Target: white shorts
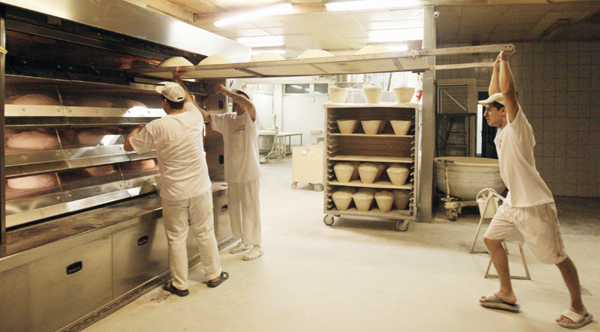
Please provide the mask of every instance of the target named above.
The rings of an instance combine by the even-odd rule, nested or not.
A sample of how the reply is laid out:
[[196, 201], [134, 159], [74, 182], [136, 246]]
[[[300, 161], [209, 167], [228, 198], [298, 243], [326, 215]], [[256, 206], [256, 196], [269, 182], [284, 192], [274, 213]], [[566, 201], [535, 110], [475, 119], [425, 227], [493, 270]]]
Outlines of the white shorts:
[[527, 243], [534, 254], [542, 263], [551, 264], [557, 264], [563, 261], [567, 257], [562, 238], [560, 227], [558, 220], [556, 207], [554, 203], [548, 203], [529, 207], [521, 208], [515, 207], [505, 204], [499, 207], [488, 228], [483, 237], [493, 240], [505, 240], [519, 244]]

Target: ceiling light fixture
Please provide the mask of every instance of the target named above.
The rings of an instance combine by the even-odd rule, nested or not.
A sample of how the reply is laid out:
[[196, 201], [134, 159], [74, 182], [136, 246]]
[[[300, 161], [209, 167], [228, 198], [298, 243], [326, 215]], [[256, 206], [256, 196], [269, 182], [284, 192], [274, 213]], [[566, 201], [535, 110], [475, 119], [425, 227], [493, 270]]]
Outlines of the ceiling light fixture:
[[292, 4], [285, 4], [283, 5], [279, 5], [239, 15], [228, 18], [214, 22], [214, 26], [220, 27], [231, 24], [249, 20], [267, 16], [279, 15], [284, 14], [290, 14], [294, 12]]
[[411, 29], [383, 30], [369, 31], [369, 42], [375, 43], [398, 42], [412, 40], [423, 40], [423, 28], [413, 28]]
[[367, 1], [349, 1], [328, 3], [325, 5], [328, 11], [352, 11], [365, 10], [387, 8], [398, 8], [411, 7], [419, 5], [417, 1], [413, 0], [369, 0]]

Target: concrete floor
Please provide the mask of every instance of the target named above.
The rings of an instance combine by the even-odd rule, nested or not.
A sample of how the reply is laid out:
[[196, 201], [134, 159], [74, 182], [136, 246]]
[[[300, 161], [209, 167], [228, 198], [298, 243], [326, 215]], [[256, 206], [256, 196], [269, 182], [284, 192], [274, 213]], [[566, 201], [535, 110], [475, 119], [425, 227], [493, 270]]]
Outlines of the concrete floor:
[[[477, 209], [465, 210], [457, 222], [447, 222], [443, 209], [438, 210], [436, 223], [411, 223], [408, 232], [397, 232], [393, 221], [339, 218], [331, 228], [323, 224], [323, 192], [313, 192], [311, 185], [300, 183], [297, 190], [291, 190], [291, 163], [290, 159], [263, 165], [264, 176], [261, 180], [261, 199], [265, 256], [253, 262], [241, 261], [242, 254], [230, 255], [226, 249], [221, 252], [222, 267], [231, 274], [231, 279], [216, 289], [206, 288], [201, 266], [190, 269], [190, 295], [182, 299], [158, 288], [87, 329], [88, 332], [101, 331], [264, 331], [327, 331], [566, 331], [553, 321], [568, 307], [568, 294], [557, 267], [539, 263], [526, 246], [525, 251], [533, 280], [513, 282], [521, 308], [518, 314], [482, 308], [478, 303], [479, 296], [497, 291], [497, 280], [482, 278], [490, 258], [485, 254], [468, 254], [479, 218]], [[584, 299], [589, 311], [600, 319], [600, 264], [600, 219], [600, 199], [558, 198], [557, 202], [567, 250], [579, 269], [581, 282], [587, 294]], [[512, 274], [523, 274], [517, 247], [510, 247]], [[600, 331], [600, 323], [594, 322], [580, 331]]]

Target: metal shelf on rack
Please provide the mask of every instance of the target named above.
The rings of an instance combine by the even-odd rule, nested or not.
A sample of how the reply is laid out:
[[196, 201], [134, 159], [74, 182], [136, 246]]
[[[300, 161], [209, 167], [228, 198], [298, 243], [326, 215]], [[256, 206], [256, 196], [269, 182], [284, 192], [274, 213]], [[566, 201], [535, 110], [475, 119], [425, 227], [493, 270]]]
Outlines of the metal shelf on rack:
[[378, 181], [371, 184], [367, 184], [363, 183], [359, 180], [354, 180], [350, 182], [329, 181], [328, 184], [334, 186], [342, 186], [355, 187], [368, 188], [389, 189], [393, 190], [396, 189], [413, 190], [413, 184], [407, 185], [400, 185], [402, 186], [394, 185], [388, 181]]
[[355, 208], [349, 208], [349, 209], [342, 211], [335, 209], [329, 209], [328, 212], [334, 215], [356, 215], [363, 216], [382, 217], [394, 219], [403, 218], [407, 218], [411, 217], [412, 211], [407, 209], [408, 210], [400, 210], [394, 209], [389, 212], [382, 212], [377, 208], [370, 209], [369, 211], [360, 211]]
[[410, 138], [414, 138], [414, 135], [405, 135], [385, 134], [369, 135], [361, 133], [346, 134], [338, 133], [332, 133], [328, 134], [331, 136], [354, 137], [364, 137], [385, 138], [404, 138], [402, 139]]
[[328, 157], [328, 160], [337, 161], [353, 161], [374, 162], [397, 163], [413, 163], [415, 158], [407, 157], [398, 157], [376, 156], [352, 155], [337, 155], [332, 157]]

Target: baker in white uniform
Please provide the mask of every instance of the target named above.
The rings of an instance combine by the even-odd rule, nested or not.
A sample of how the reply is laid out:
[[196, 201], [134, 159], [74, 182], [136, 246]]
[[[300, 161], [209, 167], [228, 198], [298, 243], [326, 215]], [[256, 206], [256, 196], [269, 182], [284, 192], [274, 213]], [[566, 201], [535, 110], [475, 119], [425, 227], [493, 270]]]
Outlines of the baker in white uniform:
[[169, 265], [173, 280], [164, 286], [164, 289], [179, 296], [188, 296], [188, 261], [186, 244], [189, 228], [193, 230], [199, 247], [208, 287], [216, 287], [229, 278], [229, 274], [221, 270], [217, 242], [215, 237], [211, 183], [208, 172], [203, 143], [204, 117], [184, 89], [178, 83], [168, 83], [163, 87], [156, 88], [163, 98], [162, 104], [167, 116], [152, 121], [143, 127], [138, 127], [127, 136], [124, 146], [125, 150], [140, 153], [156, 150], [162, 184], [160, 192], [163, 208], [163, 218], [169, 249]]
[[[259, 124], [255, 107], [250, 99], [249, 93], [242, 90], [230, 91], [222, 85], [217, 85], [215, 91], [231, 98], [234, 104], [234, 112], [221, 114], [210, 114], [199, 107], [205, 122], [211, 123], [211, 129], [223, 133], [225, 159], [224, 163], [225, 175], [225, 180], [228, 184], [229, 213], [233, 236], [234, 240], [241, 240], [236, 246], [230, 249], [230, 253], [235, 254], [250, 250], [242, 258], [246, 261], [255, 260], [263, 255], [264, 251], [261, 245], [261, 231], [259, 193], [259, 179], [261, 175], [260, 171], [258, 141]], [[192, 99], [181, 79], [182, 71], [174, 72], [174, 80], [183, 87], [186, 97]]]
[[502, 245], [503, 241], [507, 240], [520, 244], [527, 243], [536, 257], [543, 263], [555, 264], [560, 270], [571, 297], [570, 306], [556, 321], [560, 326], [571, 328], [579, 328], [591, 322], [593, 316], [588, 313], [582, 301], [578, 273], [574, 264], [565, 251], [559, 225], [555, 203], [551, 192], [536, 169], [534, 154], [535, 139], [530, 125], [517, 100], [515, 85], [508, 59], [514, 52], [500, 52], [493, 66], [493, 72], [489, 90], [490, 98], [478, 102], [486, 107], [485, 118], [490, 126], [499, 127], [495, 142], [498, 153], [501, 176], [509, 191], [504, 203], [498, 210], [484, 236], [484, 241], [487, 246], [500, 281], [500, 291], [480, 298], [480, 304], [485, 307], [516, 312], [520, 309], [511, 285], [507, 255]]
[[259, 179], [261, 175], [260, 171], [258, 142], [259, 124], [255, 107], [250, 99], [249, 93], [243, 90], [229, 90], [222, 85], [217, 85], [216, 92], [231, 98], [234, 104], [233, 108], [234, 112], [221, 114], [210, 114], [210, 122], [213, 130], [221, 132], [224, 138], [225, 168], [225, 180], [228, 184], [229, 204], [229, 212], [234, 240], [242, 240], [229, 252], [235, 254], [251, 249], [242, 258], [246, 261], [255, 260], [263, 255], [264, 251], [261, 245], [261, 229], [259, 195]]

